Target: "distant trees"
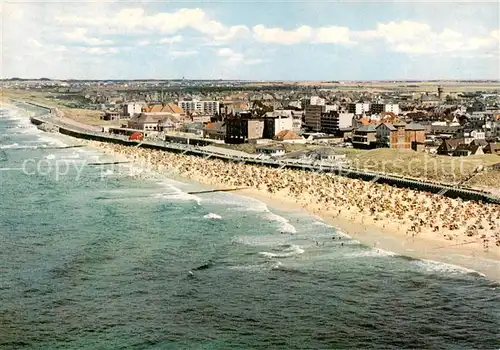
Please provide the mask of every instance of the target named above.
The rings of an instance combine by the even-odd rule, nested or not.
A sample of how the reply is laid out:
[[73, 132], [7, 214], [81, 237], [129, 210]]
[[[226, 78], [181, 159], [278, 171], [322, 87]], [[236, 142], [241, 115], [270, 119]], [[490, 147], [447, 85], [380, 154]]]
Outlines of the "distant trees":
[[461, 126], [466, 125], [469, 121], [469, 119], [464, 115], [460, 115], [459, 117], [458, 115], [458, 120]]
[[264, 115], [268, 112], [270, 112], [274, 111], [274, 107], [266, 105], [261, 101], [259, 100], [255, 100], [252, 104], [252, 109], [257, 116], [260, 117]]

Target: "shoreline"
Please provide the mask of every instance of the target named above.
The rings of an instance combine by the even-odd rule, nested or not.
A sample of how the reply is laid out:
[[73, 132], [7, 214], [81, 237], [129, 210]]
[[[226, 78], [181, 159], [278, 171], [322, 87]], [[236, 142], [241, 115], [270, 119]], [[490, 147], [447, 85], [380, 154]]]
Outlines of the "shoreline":
[[450, 241], [424, 238], [412, 239], [402, 236], [391, 230], [382, 231], [377, 227], [350, 221], [345, 217], [332, 218], [323, 212], [313, 212], [286, 199], [279, 199], [260, 191], [244, 189], [233, 193], [262, 201], [271, 208], [278, 208], [288, 212], [303, 211], [310, 215], [317, 216], [327, 224], [344, 233], [366, 246], [381, 249], [402, 256], [416, 259], [433, 261], [472, 270], [491, 280], [500, 282], [500, 256], [492, 252], [475, 251], [468, 249], [467, 245], [448, 246], [444, 245]]
[[[369, 215], [351, 210], [346, 210], [338, 215], [331, 210], [326, 210], [319, 204], [307, 200], [303, 201], [297, 200], [282, 192], [270, 193], [262, 189], [252, 188], [245, 188], [231, 192], [234, 194], [249, 197], [261, 201], [270, 207], [292, 213], [299, 211], [319, 217], [327, 224], [357, 240], [365, 246], [377, 248], [407, 257], [438, 262], [478, 272], [491, 280], [500, 281], [500, 247], [494, 246], [487, 251], [477, 242], [477, 238], [468, 239], [473, 243], [464, 242], [457, 239], [451, 240], [424, 232], [414, 236], [405, 235], [402, 231], [406, 226], [396, 222], [376, 222]], [[141, 158], [138, 151], [124, 148], [122, 154], [119, 147], [127, 147], [100, 143], [88, 142], [89, 146], [97, 149], [108, 155], [124, 157], [136, 164], [173, 179], [189, 181], [216, 189], [228, 188], [229, 184], [225, 184], [216, 177], [211, 177], [202, 172], [191, 172], [187, 171], [188, 175], [174, 172], [166, 175], [165, 170], [169, 169], [162, 163], [156, 163], [150, 159]], [[144, 151], [146, 155], [149, 151]]]
[[[491, 280], [500, 282], [500, 255], [495, 252], [488, 252], [472, 250], [466, 245], [446, 246], [447, 240], [432, 239], [425, 237], [410, 239], [395, 232], [394, 228], [383, 231], [376, 226], [350, 221], [348, 217], [340, 216], [333, 218], [327, 212], [315, 210], [307, 206], [302, 206], [287, 198], [279, 198], [263, 191], [252, 189], [241, 189], [230, 193], [247, 197], [261, 201], [271, 208], [277, 208], [291, 214], [298, 211], [320, 218], [324, 223], [349, 236], [353, 239], [368, 247], [376, 248], [406, 257], [422, 260], [429, 260], [474, 271]], [[214, 184], [206, 184], [197, 180], [187, 179], [203, 185], [221, 189], [225, 187]]]

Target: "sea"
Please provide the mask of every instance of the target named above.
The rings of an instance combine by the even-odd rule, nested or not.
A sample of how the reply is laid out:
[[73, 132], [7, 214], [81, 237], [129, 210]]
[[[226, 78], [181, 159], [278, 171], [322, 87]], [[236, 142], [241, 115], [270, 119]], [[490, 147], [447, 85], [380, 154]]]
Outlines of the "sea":
[[21, 110], [3, 106], [0, 115], [0, 349], [500, 349], [500, 284], [474, 271], [433, 261], [413, 259], [364, 245], [312, 215], [271, 207], [257, 200], [229, 193], [192, 193], [207, 190], [206, 186], [154, 173], [135, 164], [94, 165], [115, 161], [109, 156], [89, 147], [63, 148], [80, 144], [78, 140], [40, 131], [29, 123], [28, 114], [39, 113], [36, 109]]

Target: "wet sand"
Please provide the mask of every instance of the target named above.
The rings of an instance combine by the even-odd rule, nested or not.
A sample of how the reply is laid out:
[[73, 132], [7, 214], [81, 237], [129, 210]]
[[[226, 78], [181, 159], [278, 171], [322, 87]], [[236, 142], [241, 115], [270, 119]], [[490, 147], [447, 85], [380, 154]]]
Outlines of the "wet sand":
[[365, 244], [411, 257], [434, 260], [461, 266], [479, 271], [496, 280], [500, 280], [500, 206], [471, 201], [463, 201], [442, 196], [332, 175], [285, 169], [280, 170], [261, 166], [231, 163], [216, 159], [207, 159], [191, 156], [112, 144], [86, 141], [90, 145], [110, 155], [124, 157], [142, 166], [169, 176], [180, 176], [216, 188], [245, 187], [237, 193], [261, 200], [272, 206], [292, 210], [305, 210], [320, 217], [326, 222], [336, 227]]

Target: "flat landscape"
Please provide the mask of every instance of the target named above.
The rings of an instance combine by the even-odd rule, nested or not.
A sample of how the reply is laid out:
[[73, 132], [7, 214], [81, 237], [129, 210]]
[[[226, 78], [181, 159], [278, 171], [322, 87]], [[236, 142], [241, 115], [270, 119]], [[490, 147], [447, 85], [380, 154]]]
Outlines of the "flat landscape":
[[80, 123], [96, 126], [102, 126], [119, 125], [119, 123], [102, 120], [100, 118], [104, 112], [102, 111], [78, 108], [71, 108], [64, 105], [65, 101], [56, 99], [50, 94], [45, 92], [29, 91], [17, 90], [9, 89], [11, 90], [2, 89], [2, 99], [8, 99], [21, 100], [34, 103], [38, 103], [47, 107], [58, 108], [59, 111], [63, 113], [64, 117], [71, 119]]
[[[500, 81], [479, 81], [475, 82], [455, 81], [435, 81], [409, 82], [400, 81], [346, 82], [305, 81], [296, 81], [294, 82], [270, 82], [265, 84], [278, 87], [292, 85], [307, 87], [318, 87], [326, 89], [332, 89], [344, 91], [359, 91], [376, 92], [393, 91], [416, 92], [435, 92], [438, 85], [442, 86], [447, 93], [471, 92], [480, 91], [500, 91]], [[247, 85], [258, 87], [261, 83], [252, 82]]]

